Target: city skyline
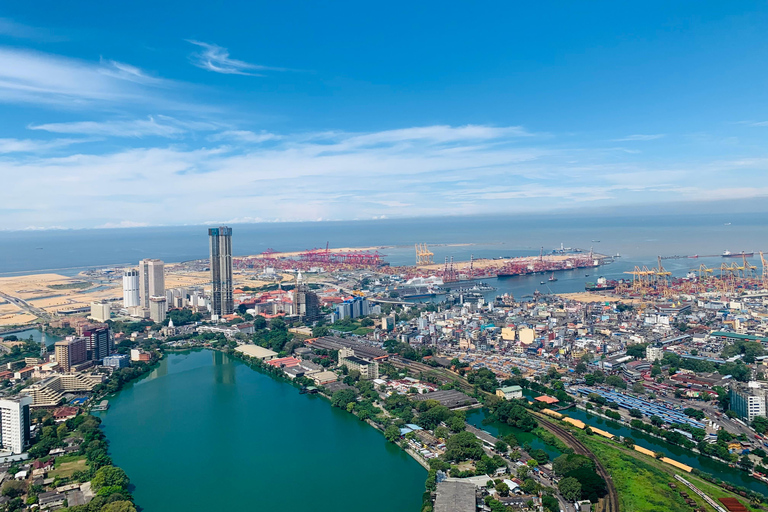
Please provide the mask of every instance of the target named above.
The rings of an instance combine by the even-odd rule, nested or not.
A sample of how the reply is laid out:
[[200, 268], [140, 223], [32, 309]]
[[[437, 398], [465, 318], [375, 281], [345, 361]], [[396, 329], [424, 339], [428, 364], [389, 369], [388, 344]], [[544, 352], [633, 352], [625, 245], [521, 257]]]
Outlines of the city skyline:
[[[698, 4], [693, 17], [691, 4], [628, 6], [599, 3], [577, 8], [561, 2], [553, 8], [496, 3], [477, 10], [456, 9], [454, 5], [396, 5], [387, 13], [352, 12], [339, 5], [322, 9], [236, 5], [226, 14], [190, 7], [172, 28], [150, 15], [136, 25], [114, 15], [113, 8], [54, 5], [39, 11], [22, 4], [7, 6], [0, 24], [0, 174], [15, 182], [2, 192], [1, 229], [118, 227], [251, 222], [339, 220], [499, 213], [577, 211], [597, 208], [686, 203], [706, 212], [711, 201], [755, 201], [768, 195], [768, 155], [764, 149], [768, 118], [763, 85], [768, 73], [751, 59], [764, 45], [768, 8], [749, 1], [738, 5]], [[155, 12], [152, 4], [135, 4], [136, 12]]]

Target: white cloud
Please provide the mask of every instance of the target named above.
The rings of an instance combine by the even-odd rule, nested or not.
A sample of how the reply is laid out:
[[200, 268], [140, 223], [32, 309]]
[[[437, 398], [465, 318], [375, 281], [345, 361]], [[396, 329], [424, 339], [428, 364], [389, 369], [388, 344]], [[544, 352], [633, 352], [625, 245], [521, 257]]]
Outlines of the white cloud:
[[89, 139], [56, 139], [47, 141], [26, 139], [4, 138], [0, 140], [0, 154], [40, 152], [61, 148], [77, 143], [89, 142]]
[[272, 141], [280, 139], [281, 137], [277, 135], [263, 131], [258, 133], [245, 130], [229, 130], [209, 136], [209, 140], [216, 141], [223, 141], [227, 140], [236, 141], [247, 143], [260, 143], [268, 141]]
[[137, 222], [128, 220], [124, 220], [119, 222], [109, 222], [96, 227], [99, 228], [106, 229], [123, 228], [128, 228], [145, 227], [149, 225], [145, 222]]
[[[0, 101], [8, 103], [29, 103], [74, 108], [97, 103], [118, 104], [147, 104], [159, 101], [158, 89], [170, 87], [172, 83], [166, 80], [151, 77], [134, 66], [107, 60], [94, 63], [54, 55], [4, 47], [0, 47]], [[167, 108], [174, 103], [164, 99], [163, 103]]]
[[186, 40], [190, 43], [200, 48], [197, 52], [193, 53], [190, 57], [191, 62], [197, 67], [210, 71], [223, 74], [230, 74], [250, 76], [264, 76], [253, 71], [285, 71], [285, 69], [254, 64], [239, 60], [230, 58], [228, 50], [215, 44], [206, 43], [194, 40]]
[[659, 139], [665, 137], [665, 134], [633, 134], [635, 135], [630, 135], [622, 138], [612, 140], [618, 142], [635, 141], [646, 141]]
[[[66, 156], [26, 156], [0, 158], [0, 176], [13, 176], [13, 187], [0, 187], [0, 225], [17, 227], [55, 225], [73, 227], [191, 224], [212, 221], [265, 222], [460, 214], [550, 211], [587, 204], [598, 206], [701, 198], [752, 197], [768, 192], [768, 159], [755, 157], [712, 162], [648, 164], [620, 162], [615, 151], [549, 146], [519, 127], [462, 126], [427, 126], [368, 133], [325, 132], [289, 135], [221, 128], [203, 139], [190, 136], [171, 146], [127, 149], [107, 154], [88, 154], [69, 151]], [[163, 136], [184, 136], [181, 120], [157, 117], [142, 124], [80, 125], [66, 122], [44, 128], [65, 133], [114, 134], [141, 136], [155, 131]], [[707, 194], [708, 183], [737, 168], [751, 186]], [[5, 143], [18, 149], [28, 143], [14, 140]], [[213, 143], [213, 147], [194, 147], [195, 140]]]
[[166, 116], [157, 116], [157, 119], [151, 116], [146, 119], [121, 120], [98, 122], [93, 121], [58, 123], [51, 123], [39, 125], [30, 125], [28, 129], [69, 134], [83, 134], [99, 136], [126, 137], [137, 137], [154, 136], [170, 138], [177, 138], [191, 131], [208, 131], [216, 129], [221, 126], [214, 123], [191, 121], [182, 121]]

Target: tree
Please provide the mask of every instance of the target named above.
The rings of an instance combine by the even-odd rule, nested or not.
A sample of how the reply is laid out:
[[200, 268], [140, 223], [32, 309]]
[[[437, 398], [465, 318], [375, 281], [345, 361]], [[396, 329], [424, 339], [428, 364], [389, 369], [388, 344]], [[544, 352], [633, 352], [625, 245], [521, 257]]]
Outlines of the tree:
[[605, 378], [605, 383], [610, 386], [621, 389], [626, 389], [627, 385], [626, 381], [617, 375], [612, 375]]
[[137, 512], [134, 504], [129, 501], [125, 500], [119, 501], [114, 501], [108, 504], [101, 508], [101, 512]]
[[582, 490], [580, 481], [573, 477], [562, 478], [558, 484], [558, 489], [565, 499], [569, 501], [574, 502], [580, 499]]
[[552, 464], [555, 474], [562, 476], [574, 470], [584, 467], [594, 470], [594, 462], [587, 456], [575, 454], [563, 454], [554, 459]]
[[450, 430], [446, 427], [442, 426], [439, 426], [434, 429], [434, 433], [435, 437], [445, 439], [447, 439], [451, 434]]
[[498, 440], [495, 444], [494, 449], [495, 447], [495, 450], [501, 453], [506, 453], [508, 449], [508, 447], [507, 443], [502, 440]]
[[597, 474], [593, 468], [582, 467], [566, 474], [565, 477], [572, 477], [578, 480], [581, 485], [581, 498], [590, 500], [593, 503], [597, 503], [601, 498], [607, 494], [607, 485], [604, 479]]
[[580, 362], [576, 365], [575, 370], [575, 372], [580, 375], [585, 373], [587, 370], [587, 366], [584, 362]]
[[758, 433], [762, 434], [768, 431], [768, 418], [761, 416], [756, 416], [752, 422], [752, 426]]
[[623, 442], [624, 446], [628, 447], [626, 448], [634, 449], [635, 444], [635, 440], [633, 438], [629, 437], [624, 437]]
[[684, 412], [684, 414], [688, 416], [699, 420], [703, 420], [705, 418], [705, 414], [703, 411], [693, 408], [685, 408], [683, 412]]
[[481, 459], [483, 452], [482, 445], [479, 439], [473, 434], [466, 431], [462, 431], [450, 437], [446, 440], [446, 450], [444, 454], [445, 460], [458, 462], [469, 459], [473, 459], [477, 460]]
[[549, 456], [544, 450], [538, 449], [534, 449], [529, 452], [529, 455], [535, 459], [538, 463], [540, 465], [547, 463], [549, 460]]
[[331, 398], [331, 404], [335, 407], [346, 408], [349, 403], [355, 402], [356, 396], [356, 392], [351, 389], [343, 389], [335, 392], [334, 393]]
[[94, 490], [98, 490], [103, 487], [115, 486], [125, 490], [128, 487], [129, 479], [125, 473], [121, 468], [113, 466], [106, 466], [97, 470], [91, 482]]
[[643, 416], [642, 412], [638, 409], [637, 408], [633, 408], [629, 410], [629, 415], [632, 417], [638, 418], [642, 418]]
[[652, 415], [650, 418], [652, 425], [657, 426], [655, 427], [660, 427], [664, 424], [662, 418], [657, 415]]
[[646, 353], [647, 344], [635, 344], [627, 348], [626, 355], [632, 357], [637, 360], [637, 359], [641, 359], [645, 357]]
[[593, 386], [595, 384], [596, 380], [595, 376], [592, 374], [587, 374], [584, 376], [585, 382], [585, 384], [589, 386]]
[[454, 415], [446, 422], [447, 426], [454, 432], [459, 432], [466, 429], [466, 425], [465, 420], [461, 417], [457, 415]]
[[509, 496], [509, 492], [510, 490], [507, 484], [503, 482], [501, 482], [495, 485], [495, 489], [501, 496], [505, 497]]
[[26, 491], [26, 484], [24, 481], [14, 480], [10, 480], [3, 483], [2, 488], [2, 495], [7, 496], [12, 498], [23, 495]]
[[661, 375], [662, 371], [660, 366], [658, 364], [654, 364], [651, 369], [651, 376], [654, 377]]
[[394, 425], [390, 425], [384, 430], [384, 435], [387, 440], [394, 443], [399, 439], [400, 435], [400, 430]]
[[503, 439], [510, 447], [514, 447], [519, 445], [518, 441], [514, 434], [511, 433], [504, 436]]
[[645, 393], [645, 387], [642, 382], [643, 381], [639, 381], [634, 383], [632, 387], [632, 391], [637, 394], [641, 394]]

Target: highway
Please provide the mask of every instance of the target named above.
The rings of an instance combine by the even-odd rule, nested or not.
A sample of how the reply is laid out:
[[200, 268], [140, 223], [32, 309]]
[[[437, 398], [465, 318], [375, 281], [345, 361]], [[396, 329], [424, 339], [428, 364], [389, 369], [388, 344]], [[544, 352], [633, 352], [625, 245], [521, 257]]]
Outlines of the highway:
[[28, 303], [22, 299], [0, 292], [0, 296], [23, 310], [44, 320], [50, 320], [51, 316], [44, 310], [33, 306]]

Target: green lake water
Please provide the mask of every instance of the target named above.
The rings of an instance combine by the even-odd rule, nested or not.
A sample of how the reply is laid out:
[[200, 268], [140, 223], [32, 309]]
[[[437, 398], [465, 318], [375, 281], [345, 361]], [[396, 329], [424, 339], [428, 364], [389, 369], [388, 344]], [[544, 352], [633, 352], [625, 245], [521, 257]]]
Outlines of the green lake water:
[[328, 511], [406, 512], [419, 510], [427, 471], [396, 446], [386, 442], [381, 433], [318, 396], [300, 395], [294, 386], [274, 380], [219, 352], [203, 350], [169, 354], [150, 375], [124, 388], [117, 396], [110, 398], [110, 410], [100, 413], [114, 463], [125, 470], [133, 483], [135, 502], [147, 512], [238, 510]]

